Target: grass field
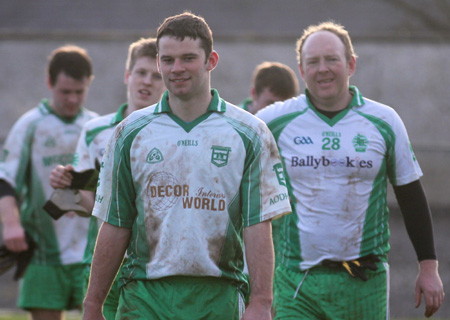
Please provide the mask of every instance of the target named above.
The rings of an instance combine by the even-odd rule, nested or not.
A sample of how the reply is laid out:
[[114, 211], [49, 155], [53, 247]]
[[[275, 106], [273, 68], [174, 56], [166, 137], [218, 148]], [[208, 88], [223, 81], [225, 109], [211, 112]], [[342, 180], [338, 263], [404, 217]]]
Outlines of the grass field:
[[[0, 311], [0, 320], [29, 320], [27, 313], [23, 312], [6, 312]], [[76, 312], [70, 312], [66, 314], [66, 320], [81, 320], [81, 316], [80, 313]], [[390, 320], [422, 320], [427, 318], [422, 317], [424, 318], [393, 318]], [[450, 318], [434, 318], [434, 317], [431, 319], [436, 320], [450, 320]]]
[[[30, 319], [28, 315], [28, 313], [20, 311], [1, 311], [0, 309], [0, 320], [28, 320]], [[68, 312], [67, 314], [66, 312], [66, 316], [65, 320], [81, 320], [81, 314], [78, 312]]]

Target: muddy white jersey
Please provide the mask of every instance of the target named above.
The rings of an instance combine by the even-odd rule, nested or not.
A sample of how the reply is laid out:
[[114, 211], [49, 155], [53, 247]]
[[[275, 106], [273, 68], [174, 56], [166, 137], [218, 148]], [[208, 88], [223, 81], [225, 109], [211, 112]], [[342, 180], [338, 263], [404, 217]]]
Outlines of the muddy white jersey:
[[96, 162], [97, 166], [101, 164], [104, 152], [107, 144], [118, 123], [123, 120], [123, 111], [127, 108], [127, 104], [123, 104], [118, 110], [117, 112], [101, 116], [93, 119], [86, 123], [81, 133], [76, 150], [76, 155], [78, 160], [74, 167], [75, 171], [82, 171], [96, 168]]
[[159, 103], [133, 113], [118, 125], [104, 155], [93, 214], [113, 225], [133, 229], [132, 238], [127, 250], [128, 258], [123, 269], [123, 277], [129, 279], [150, 279], [176, 275], [208, 276], [221, 277], [246, 282], [243, 272], [243, 228], [283, 215], [291, 211], [280, 158], [273, 136], [263, 122], [241, 109], [222, 100], [216, 90], [212, 90], [213, 97], [206, 114], [187, 124], [172, 113], [167, 102], [167, 91]]
[[285, 169], [289, 192], [292, 200], [293, 213], [284, 219], [281, 228], [281, 241], [280, 245], [281, 263], [290, 268], [305, 270], [321, 263], [323, 259], [340, 260], [350, 260], [372, 253], [385, 257], [389, 249], [388, 211], [386, 198], [388, 181], [396, 186], [404, 185], [419, 179], [422, 173], [411, 147], [405, 127], [398, 115], [392, 108], [370, 100], [363, 97], [356, 87], [350, 87], [353, 98], [349, 106], [331, 119], [318, 112], [304, 94], [286, 101], [277, 103], [258, 112], [257, 116], [267, 123], [277, 142]]
[[[76, 156], [78, 160], [74, 168], [78, 172], [90, 169], [99, 169], [106, 146], [118, 123], [123, 120], [123, 116], [124, 112], [127, 107], [127, 103], [119, 107], [117, 112], [101, 116], [93, 119], [86, 123], [79, 138], [76, 152]], [[92, 216], [88, 232], [87, 243], [83, 261], [90, 264], [92, 261], [93, 253], [98, 232], [98, 230], [102, 221]]]
[[54, 221], [42, 207], [53, 191], [49, 183], [50, 174], [55, 165], [63, 164], [76, 163], [75, 150], [80, 133], [84, 124], [98, 115], [88, 110], [82, 110], [77, 117], [69, 121], [56, 115], [49, 106], [47, 100], [43, 100], [37, 107], [24, 114], [13, 126], [4, 144], [0, 164], [0, 178], [6, 181], [14, 188], [21, 203], [21, 220], [25, 229], [37, 243], [33, 263], [50, 265], [67, 264], [81, 262], [86, 242], [89, 219], [76, 216], [65, 215]]

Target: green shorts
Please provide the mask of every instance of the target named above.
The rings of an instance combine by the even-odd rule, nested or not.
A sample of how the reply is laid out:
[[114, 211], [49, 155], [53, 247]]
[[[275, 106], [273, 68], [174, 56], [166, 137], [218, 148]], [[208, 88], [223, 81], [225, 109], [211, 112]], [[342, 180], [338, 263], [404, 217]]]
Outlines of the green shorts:
[[[106, 320], [114, 320], [115, 318], [118, 306], [119, 296], [120, 292], [119, 287], [119, 281], [120, 273], [119, 271], [112, 285], [108, 295], [103, 306], [103, 314]], [[84, 268], [84, 295], [87, 291], [87, 286], [88, 288], [91, 267], [89, 265]]]
[[119, 303], [119, 308], [115, 319], [172, 319], [170, 320], [185, 319], [195, 320], [199, 319], [232, 320], [237, 320], [241, 318], [245, 309], [244, 302], [242, 295], [239, 291], [236, 284], [228, 280], [211, 277], [187, 277], [177, 276], [151, 280], [139, 280], [133, 281], [121, 288]]
[[304, 272], [298, 272], [279, 266], [275, 273], [275, 295], [274, 299], [275, 319], [343, 319], [353, 320], [357, 319], [372, 320], [389, 319], [389, 269], [388, 264], [379, 262], [378, 271], [365, 271], [368, 277], [367, 281], [351, 277], [347, 271], [331, 269], [322, 266], [316, 267]]
[[24, 278], [20, 281], [20, 290], [18, 302], [19, 307], [25, 309], [69, 310], [76, 309], [80, 309], [84, 298], [83, 285], [83, 270], [86, 264], [73, 264], [61, 266], [52, 266], [36, 265], [30, 264], [27, 268]]

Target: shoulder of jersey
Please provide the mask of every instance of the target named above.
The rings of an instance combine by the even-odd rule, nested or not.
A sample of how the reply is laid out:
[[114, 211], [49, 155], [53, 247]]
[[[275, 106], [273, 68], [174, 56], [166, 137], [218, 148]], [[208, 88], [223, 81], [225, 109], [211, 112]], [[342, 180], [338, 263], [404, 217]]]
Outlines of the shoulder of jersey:
[[19, 117], [19, 118], [16, 123], [21, 125], [19, 126], [23, 127], [21, 126], [26, 126], [31, 123], [35, 121], [40, 119], [44, 119], [47, 115], [50, 115], [50, 113], [42, 113], [38, 106], [27, 111]]
[[262, 119], [266, 123], [274, 119], [287, 114], [295, 112], [301, 112], [308, 108], [308, 105], [306, 100], [306, 96], [303, 94], [284, 101], [280, 101], [266, 107], [260, 110], [256, 115], [258, 118]]
[[109, 114], [93, 118], [86, 123], [85, 126], [87, 129], [88, 130], [95, 128], [99, 126], [106, 125], [110, 124], [110, 123], [112, 119], [115, 115], [117, 113], [111, 113]]
[[400, 118], [395, 110], [395, 109], [389, 106], [370, 99], [364, 98], [364, 105], [360, 106], [356, 110], [360, 111], [363, 113], [369, 114], [382, 119], [385, 121], [389, 122], [394, 118]]
[[93, 118], [94, 117], [99, 117], [99, 114], [98, 113], [93, 111], [89, 109], [83, 108], [83, 112], [84, 112], [86, 116]]
[[225, 115], [248, 124], [252, 124], [256, 125], [260, 123], [262, 121], [261, 120], [242, 108], [228, 102], [225, 103], [227, 103], [226, 107], [226, 111]]

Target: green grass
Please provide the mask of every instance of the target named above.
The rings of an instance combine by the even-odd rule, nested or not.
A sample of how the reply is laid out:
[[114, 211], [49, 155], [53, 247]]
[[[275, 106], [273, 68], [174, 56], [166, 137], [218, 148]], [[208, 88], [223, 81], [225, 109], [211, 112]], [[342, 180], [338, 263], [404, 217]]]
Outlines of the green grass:
[[[26, 312], [20, 311], [1, 311], [0, 309], [0, 320], [29, 320], [28, 314]], [[81, 320], [81, 314], [78, 312], [70, 312], [66, 313], [66, 320]], [[390, 320], [422, 320], [426, 318], [424, 318], [393, 318]], [[450, 320], [450, 318], [433, 318], [431, 319], [438, 320]]]
[[[13, 310], [9, 311], [6, 311], [0, 310], [0, 320], [28, 320], [30, 319], [27, 312]], [[67, 311], [65, 320], [81, 320], [81, 314], [78, 312], [68, 312]]]

